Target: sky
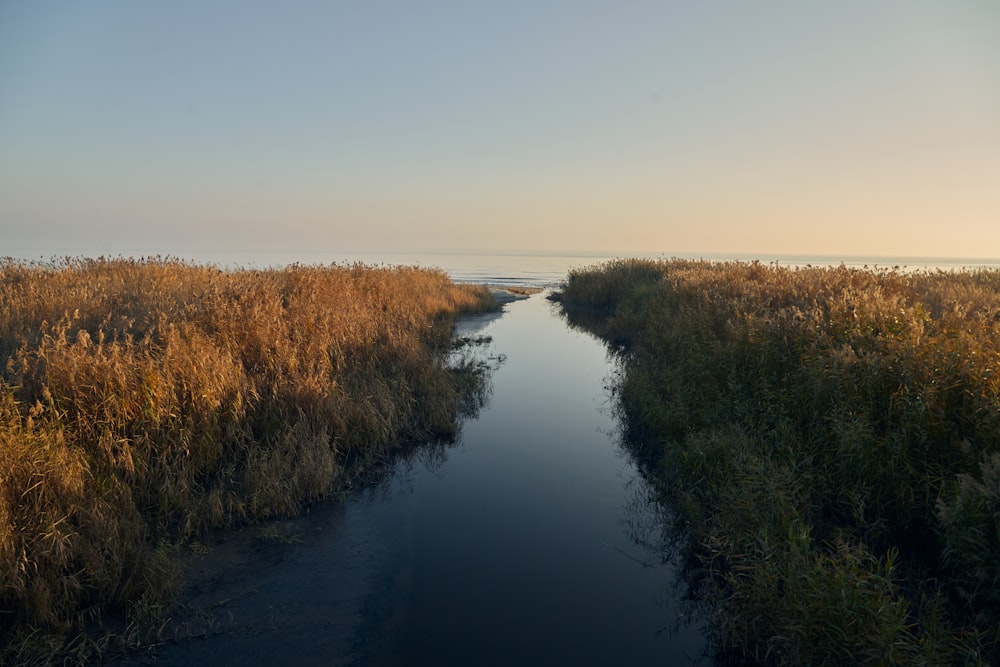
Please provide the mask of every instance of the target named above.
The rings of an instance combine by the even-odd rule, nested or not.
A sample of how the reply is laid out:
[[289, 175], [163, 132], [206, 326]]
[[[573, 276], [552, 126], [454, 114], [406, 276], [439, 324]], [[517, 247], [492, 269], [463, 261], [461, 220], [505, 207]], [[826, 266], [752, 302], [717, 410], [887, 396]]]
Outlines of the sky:
[[506, 0], [502, 2], [345, 0], [265, 2], [246, 0], [0, 0], [0, 256], [245, 253], [339, 251], [548, 251], [1000, 257], [1000, 4], [997, 0], [677, 1]]

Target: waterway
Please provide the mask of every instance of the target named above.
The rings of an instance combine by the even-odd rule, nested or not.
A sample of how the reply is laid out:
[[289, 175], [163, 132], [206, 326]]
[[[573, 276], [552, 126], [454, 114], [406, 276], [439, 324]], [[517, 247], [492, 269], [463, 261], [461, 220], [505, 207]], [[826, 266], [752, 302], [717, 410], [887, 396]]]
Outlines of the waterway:
[[183, 633], [175, 625], [164, 642], [136, 660], [158, 664], [511, 665], [707, 664], [705, 630], [684, 598], [673, 564], [660, 547], [662, 520], [650, 489], [620, 442], [608, 385], [614, 368], [602, 344], [589, 335], [569, 328], [542, 294], [506, 305], [504, 315], [466, 322], [460, 334], [492, 337], [477, 352], [493, 366], [490, 396], [476, 418], [465, 421], [456, 444], [418, 449], [397, 462], [383, 481], [342, 501], [314, 505], [307, 516], [245, 531], [244, 538], [211, 545], [192, 568]]

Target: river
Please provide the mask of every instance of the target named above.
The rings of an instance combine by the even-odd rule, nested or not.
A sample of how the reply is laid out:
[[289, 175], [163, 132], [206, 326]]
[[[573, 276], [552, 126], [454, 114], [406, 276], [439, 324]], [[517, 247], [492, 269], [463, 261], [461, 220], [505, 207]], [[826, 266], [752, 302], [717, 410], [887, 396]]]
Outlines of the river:
[[542, 294], [506, 305], [503, 316], [467, 321], [461, 333], [491, 336], [479, 352], [494, 363], [491, 396], [476, 418], [467, 420], [455, 445], [424, 448], [398, 463], [384, 481], [343, 501], [316, 504], [305, 517], [244, 530], [241, 536], [210, 546], [194, 567], [186, 604], [187, 616], [152, 653], [132, 659], [159, 664], [474, 665], [526, 665], [693, 664], [706, 654], [705, 632], [682, 597], [674, 567], [657, 547], [660, 523], [651, 491], [620, 444], [607, 384], [614, 369], [603, 345], [593, 337], [569, 328]]

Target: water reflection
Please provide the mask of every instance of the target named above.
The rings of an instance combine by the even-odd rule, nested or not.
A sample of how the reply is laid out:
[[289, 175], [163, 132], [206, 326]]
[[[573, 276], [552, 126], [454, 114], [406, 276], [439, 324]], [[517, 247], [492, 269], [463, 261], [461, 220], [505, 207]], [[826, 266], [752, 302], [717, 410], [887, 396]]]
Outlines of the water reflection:
[[451, 372], [453, 381], [459, 394], [453, 432], [439, 434], [438, 439], [416, 443], [406, 443], [387, 452], [382, 461], [374, 465], [368, 465], [358, 477], [353, 491], [371, 499], [387, 492], [394, 477], [409, 474], [417, 466], [433, 472], [446, 463], [449, 449], [461, 441], [461, 432], [463, 424], [478, 417], [481, 411], [488, 406], [493, 392], [492, 376], [504, 361], [504, 355], [495, 352], [491, 337], [481, 334], [482, 330], [501, 316], [502, 312], [473, 315], [463, 318], [456, 323], [454, 343], [445, 355], [444, 362]]
[[[703, 572], [687, 527], [679, 514], [672, 509], [673, 496], [661, 468], [660, 447], [649, 434], [626, 416], [621, 400], [621, 393], [629, 350], [627, 342], [615, 336], [608, 313], [588, 308], [568, 308], [557, 302], [552, 307], [554, 314], [572, 329], [590, 335], [604, 342], [609, 368], [604, 387], [609, 399], [609, 410], [614, 422], [614, 431], [609, 434], [638, 475], [627, 486], [631, 495], [624, 509], [624, 529], [646, 558], [666, 565], [672, 576], [661, 587], [662, 603], [674, 620], [663, 626], [662, 631], [671, 635], [687, 635], [697, 632], [704, 639], [703, 650], [697, 663], [719, 664], [728, 659], [711, 653], [710, 611], [701, 600], [700, 588], [703, 584]], [[744, 664], [740, 659], [730, 664]]]
[[[670, 612], [664, 615], [664, 624], [659, 630], [672, 636], [697, 632], [707, 639], [711, 631], [708, 624], [709, 611], [700, 600], [697, 560], [689, 535], [678, 514], [671, 509], [667, 492], [655, 475], [656, 461], [651, 457], [649, 444], [631, 440], [617, 405], [619, 431], [616, 440], [624, 453], [633, 462], [638, 474], [627, 486], [630, 496], [623, 509], [623, 528], [646, 560], [664, 565], [671, 576], [661, 583], [659, 594], [662, 606]], [[699, 663], [715, 664], [709, 652], [710, 646], [707, 640]]]

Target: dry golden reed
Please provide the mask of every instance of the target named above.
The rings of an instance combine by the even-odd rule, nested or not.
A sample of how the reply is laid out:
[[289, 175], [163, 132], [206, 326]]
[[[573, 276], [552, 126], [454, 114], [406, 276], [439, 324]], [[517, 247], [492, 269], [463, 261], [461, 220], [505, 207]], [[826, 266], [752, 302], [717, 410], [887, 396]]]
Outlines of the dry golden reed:
[[492, 309], [496, 304], [486, 287], [453, 284], [443, 272], [409, 267], [381, 268], [358, 265], [233, 271], [159, 259], [68, 259], [50, 264], [0, 261], [0, 607], [0, 644], [13, 644], [33, 628], [65, 630], [98, 614], [105, 608], [157, 595], [168, 582], [162, 546], [222, 525], [292, 512], [302, 503], [350, 484], [354, 470], [376, 459], [392, 442], [452, 433], [461, 400], [455, 379], [443, 364], [456, 312]]
[[1000, 271], [920, 272], [839, 267], [790, 269], [753, 263], [623, 260], [571, 273], [561, 297], [571, 315], [574, 307], [596, 307], [609, 316], [586, 325], [628, 350], [620, 395], [628, 429], [657, 458], [664, 489], [671, 495], [694, 536], [716, 610], [716, 626], [722, 645], [773, 664], [973, 664], [1000, 658]]

